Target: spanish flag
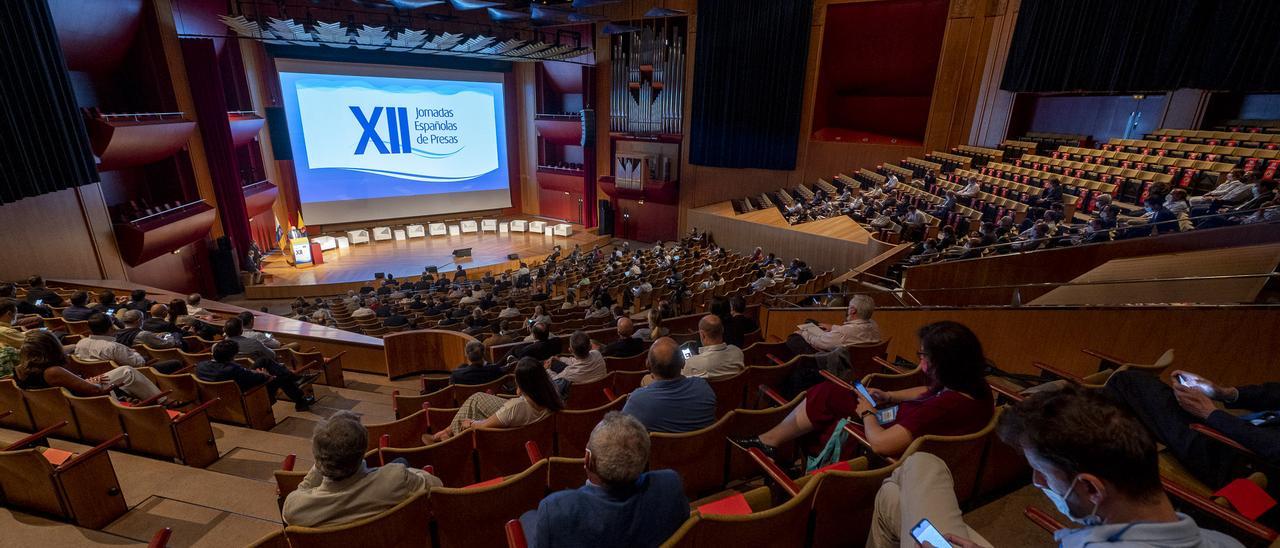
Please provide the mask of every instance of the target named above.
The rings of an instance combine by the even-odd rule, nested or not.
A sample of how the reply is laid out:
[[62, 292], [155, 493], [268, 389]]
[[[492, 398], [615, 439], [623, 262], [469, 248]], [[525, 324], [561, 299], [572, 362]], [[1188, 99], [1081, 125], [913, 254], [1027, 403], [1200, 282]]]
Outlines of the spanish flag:
[[299, 210], [297, 217], [297, 229], [301, 232], [305, 232], [306, 228], [301, 211]]

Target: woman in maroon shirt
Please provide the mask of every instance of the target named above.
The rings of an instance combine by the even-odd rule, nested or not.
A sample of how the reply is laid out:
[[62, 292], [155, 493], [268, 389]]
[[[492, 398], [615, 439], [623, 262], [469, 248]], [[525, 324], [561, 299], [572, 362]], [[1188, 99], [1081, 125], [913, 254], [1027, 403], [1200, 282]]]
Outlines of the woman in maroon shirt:
[[926, 325], [917, 332], [920, 342], [919, 365], [927, 380], [927, 385], [896, 391], [870, 390], [878, 405], [899, 404], [896, 420], [882, 427], [877, 420], [870, 404], [852, 392], [830, 382], [824, 382], [811, 388], [802, 402], [779, 425], [755, 438], [733, 440], [741, 448], [758, 447], [770, 455], [776, 447], [799, 437], [807, 453], [815, 454], [825, 446], [840, 419], [850, 417], [864, 425], [866, 437], [875, 453], [888, 456], [899, 456], [916, 437], [927, 435], [962, 435], [976, 432], [988, 424], [994, 412], [994, 399], [984, 377], [987, 362], [977, 337], [964, 325], [949, 320]]

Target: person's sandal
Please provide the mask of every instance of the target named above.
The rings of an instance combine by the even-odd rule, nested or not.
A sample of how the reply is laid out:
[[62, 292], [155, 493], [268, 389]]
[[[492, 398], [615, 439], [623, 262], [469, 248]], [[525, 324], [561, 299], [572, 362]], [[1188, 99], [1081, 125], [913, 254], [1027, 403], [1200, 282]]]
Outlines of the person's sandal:
[[751, 448], [758, 448], [768, 457], [776, 462], [776, 448], [763, 443], [758, 437], [752, 437], [750, 438], [729, 438], [729, 441], [745, 451]]

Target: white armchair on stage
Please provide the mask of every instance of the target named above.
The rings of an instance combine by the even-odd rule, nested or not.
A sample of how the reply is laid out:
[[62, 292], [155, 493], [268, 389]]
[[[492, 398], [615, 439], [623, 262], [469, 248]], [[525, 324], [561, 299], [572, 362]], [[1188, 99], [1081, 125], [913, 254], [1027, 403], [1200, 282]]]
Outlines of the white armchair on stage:
[[572, 235], [572, 226], [566, 223], [562, 223], [553, 226], [553, 235], [558, 236], [567, 237]]
[[393, 230], [394, 239], [397, 241], [402, 241], [407, 240], [407, 235], [405, 230], [400, 229]]
[[323, 235], [311, 238], [311, 241], [320, 245], [321, 251], [326, 251], [338, 248], [338, 240], [332, 236]]
[[462, 233], [459, 225], [448, 225], [448, 232], [449, 236], [458, 236]]
[[356, 230], [348, 231], [347, 236], [351, 245], [368, 243], [370, 239], [369, 231], [362, 229], [358, 229]]
[[528, 223], [528, 231], [532, 233], [543, 233], [547, 223], [543, 221], [533, 221]]
[[428, 231], [431, 236], [443, 236], [447, 235], [448, 231], [446, 225], [443, 223], [430, 223], [428, 226]]
[[495, 219], [482, 219], [481, 222], [481, 232], [498, 232], [498, 221]]
[[373, 232], [373, 241], [379, 241], [390, 240], [394, 237], [390, 227], [374, 227]]
[[514, 220], [510, 222], [510, 232], [526, 232], [528, 223], [523, 220]]
[[477, 222], [473, 220], [465, 220], [460, 222], [461, 233], [475, 233], [479, 231], [479, 226]]
[[406, 233], [408, 238], [417, 238], [426, 236], [426, 230], [424, 226], [420, 224], [416, 224], [412, 225], [406, 225]]

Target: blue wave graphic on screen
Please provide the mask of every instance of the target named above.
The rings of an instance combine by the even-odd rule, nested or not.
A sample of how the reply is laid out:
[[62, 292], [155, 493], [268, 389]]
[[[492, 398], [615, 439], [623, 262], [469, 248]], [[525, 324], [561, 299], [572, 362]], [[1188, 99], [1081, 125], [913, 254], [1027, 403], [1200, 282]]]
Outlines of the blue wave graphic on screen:
[[[455, 155], [462, 151], [465, 147], [464, 145], [453, 151], [445, 153], [438, 153], [416, 148], [411, 148], [411, 150], [415, 155], [430, 159], [444, 159]], [[386, 139], [382, 139], [383, 144], [390, 148], [392, 143]]]
[[383, 175], [422, 182], [445, 183], [454, 183], [467, 181], [476, 179], [498, 170], [495, 170], [472, 176], [452, 178], [446, 177], [442, 177], [386, 170], [380, 170], [364, 168], [344, 168], [343, 171], [352, 171]]

